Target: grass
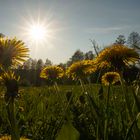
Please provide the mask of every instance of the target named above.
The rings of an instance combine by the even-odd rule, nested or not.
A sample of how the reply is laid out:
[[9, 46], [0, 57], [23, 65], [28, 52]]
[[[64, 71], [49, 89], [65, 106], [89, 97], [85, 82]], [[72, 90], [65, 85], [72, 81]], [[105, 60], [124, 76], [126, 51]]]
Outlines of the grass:
[[[110, 87], [109, 98], [108, 111], [106, 116], [106, 107], [107, 95], [108, 87], [103, 87], [103, 91], [101, 88], [101, 85], [96, 84], [92, 85], [85, 85], [85, 91], [82, 90], [81, 86], [77, 85], [73, 86], [59, 86], [57, 89], [53, 87], [21, 87], [19, 97], [17, 97], [15, 102], [16, 108], [16, 118], [18, 121], [20, 136], [24, 136], [30, 139], [37, 140], [51, 140], [55, 139], [60, 140], [76, 140], [81, 139], [79, 140], [103, 139], [104, 135], [104, 129], [106, 128], [107, 130], [105, 134], [107, 139], [135, 139], [138, 137], [136, 132], [139, 132], [139, 124], [140, 120], [138, 116], [136, 120], [135, 119], [138, 112], [137, 108], [134, 104], [134, 98], [131, 90], [131, 86], [127, 88], [127, 99], [129, 103], [131, 112], [134, 119], [132, 119], [127, 108], [125, 98], [122, 89], [119, 85]], [[9, 123], [7, 119], [7, 115], [4, 98], [3, 99], [4, 89], [2, 89], [0, 93], [0, 135], [10, 135]], [[107, 126], [105, 127], [106, 119], [108, 120]], [[61, 133], [65, 131], [65, 134]], [[68, 138], [65, 138], [67, 134]]]

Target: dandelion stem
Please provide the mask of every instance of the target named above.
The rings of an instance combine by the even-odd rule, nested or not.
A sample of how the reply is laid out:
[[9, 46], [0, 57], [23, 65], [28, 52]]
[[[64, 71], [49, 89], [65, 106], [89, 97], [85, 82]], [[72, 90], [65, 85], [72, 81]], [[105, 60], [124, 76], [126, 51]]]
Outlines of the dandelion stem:
[[108, 138], [108, 128], [107, 130], [108, 126], [109, 118], [108, 114], [109, 110], [109, 96], [110, 92], [109, 94], [110, 90], [110, 85], [109, 83], [107, 95], [106, 109], [106, 116], [104, 130], [104, 140], [107, 140]]
[[11, 127], [12, 134], [11, 135], [11, 140], [20, 140], [20, 137], [18, 131], [17, 122], [16, 124], [15, 110], [14, 98], [11, 98], [8, 105], [7, 106], [8, 117]]
[[83, 92], [86, 92], [86, 90], [83, 82], [82, 79], [79, 79], [80, 84], [82, 88]]

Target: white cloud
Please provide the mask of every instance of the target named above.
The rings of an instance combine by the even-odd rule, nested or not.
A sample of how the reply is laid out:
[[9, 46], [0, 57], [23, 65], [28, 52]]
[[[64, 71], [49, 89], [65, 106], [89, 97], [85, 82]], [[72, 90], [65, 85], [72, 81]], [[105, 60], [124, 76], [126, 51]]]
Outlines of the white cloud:
[[116, 27], [118, 26], [114, 27], [95, 27], [87, 28], [85, 31], [88, 33], [99, 33], [100, 35], [100, 33], [104, 34], [113, 32], [118, 31], [125, 30], [129, 28], [131, 26], [126, 26], [128, 25], [124, 26], [120, 26]]

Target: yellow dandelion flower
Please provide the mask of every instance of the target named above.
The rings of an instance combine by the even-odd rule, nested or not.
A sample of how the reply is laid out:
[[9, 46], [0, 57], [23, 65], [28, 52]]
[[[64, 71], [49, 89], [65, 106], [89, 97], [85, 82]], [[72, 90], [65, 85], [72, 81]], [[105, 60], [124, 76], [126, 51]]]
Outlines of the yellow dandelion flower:
[[97, 63], [98, 67], [98, 69], [103, 69], [110, 68], [111, 67], [110, 63], [106, 62], [108, 61], [104, 61], [100, 63]]
[[6, 87], [7, 89], [7, 91], [5, 95], [6, 98], [4, 99], [8, 100], [10, 96], [11, 97], [16, 97], [18, 93], [18, 82], [20, 78], [19, 76], [16, 76], [14, 72], [10, 71], [5, 71], [2, 75], [1, 73], [0, 80]]
[[48, 80], [54, 80], [62, 78], [64, 74], [64, 72], [62, 68], [57, 66], [48, 66], [44, 68], [43, 68], [40, 74], [40, 77]]
[[114, 44], [106, 48], [102, 51], [101, 51], [96, 59], [96, 60], [99, 64], [103, 62], [107, 62], [108, 63], [116, 69], [120, 70], [122, 68], [126, 66], [128, 66], [133, 63], [134, 63], [139, 60], [139, 54], [133, 49], [126, 47], [128, 46], [118, 44]]
[[4, 68], [8, 68], [8, 67], [20, 65], [21, 63], [25, 61], [25, 60], [28, 56], [28, 50], [29, 52], [28, 48], [26, 48], [25, 44], [20, 40], [15, 39], [17, 38], [12, 39], [4, 38], [0, 38], [0, 66]]
[[20, 76], [16, 76], [14, 72], [10, 70], [9, 71], [5, 71], [1, 74], [0, 79], [1, 82], [6, 83], [7, 81], [14, 80], [18, 82], [20, 78]]
[[119, 80], [120, 82], [120, 77], [119, 73], [115, 72], [109, 72], [105, 73], [102, 77], [102, 79], [101, 79], [103, 84], [106, 85], [114, 84], [118, 82]]
[[68, 68], [66, 73], [68, 77], [73, 79], [74, 80], [83, 78], [87, 76], [96, 71], [96, 68], [95, 61], [91, 60], [82, 60], [84, 61], [79, 61], [75, 63], [74, 63]]

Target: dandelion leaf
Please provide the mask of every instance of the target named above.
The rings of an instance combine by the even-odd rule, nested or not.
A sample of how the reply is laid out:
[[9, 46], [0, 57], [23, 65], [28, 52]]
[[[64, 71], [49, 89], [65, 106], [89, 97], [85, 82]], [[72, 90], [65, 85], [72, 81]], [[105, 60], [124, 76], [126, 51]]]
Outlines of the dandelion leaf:
[[60, 131], [60, 132], [57, 138], [55, 139], [58, 140], [79, 140], [79, 136], [80, 134], [79, 133], [69, 121], [68, 123], [64, 124], [61, 130]]

